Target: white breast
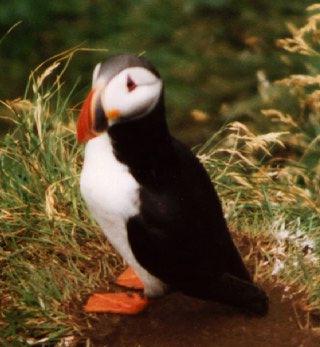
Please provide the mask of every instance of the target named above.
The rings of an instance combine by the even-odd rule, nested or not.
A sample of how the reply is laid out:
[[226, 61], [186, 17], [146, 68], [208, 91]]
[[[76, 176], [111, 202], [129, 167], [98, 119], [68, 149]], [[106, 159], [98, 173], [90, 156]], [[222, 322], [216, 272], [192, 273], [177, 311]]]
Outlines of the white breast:
[[106, 133], [89, 141], [86, 146], [84, 164], [81, 176], [80, 187], [81, 185], [81, 192], [95, 218], [101, 212], [120, 216], [127, 219], [139, 213], [139, 186], [137, 182], [131, 174], [126, 166], [117, 160], [113, 152], [110, 140]]
[[162, 294], [164, 290], [163, 284], [157, 279], [140, 266], [132, 252], [128, 239], [127, 234], [126, 224], [129, 218], [138, 214], [140, 209], [139, 192], [139, 184], [131, 174], [127, 166], [118, 161], [114, 154], [109, 136], [105, 133], [89, 141], [86, 145], [84, 163], [80, 181], [81, 193], [91, 213], [102, 229], [109, 241], [131, 267], [132, 266], [143, 282], [145, 286], [146, 294], [153, 296]]

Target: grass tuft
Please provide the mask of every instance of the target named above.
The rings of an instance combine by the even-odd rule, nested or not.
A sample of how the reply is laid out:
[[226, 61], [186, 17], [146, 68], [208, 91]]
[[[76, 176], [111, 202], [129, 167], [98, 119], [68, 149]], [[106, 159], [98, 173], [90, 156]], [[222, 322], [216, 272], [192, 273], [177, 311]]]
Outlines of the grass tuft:
[[[2, 104], [11, 110], [12, 119], [15, 124], [14, 130], [1, 139], [0, 152], [0, 290], [2, 294], [0, 298], [0, 344], [21, 345], [49, 342], [77, 329], [77, 325], [69, 313], [70, 304], [75, 301], [81, 301], [86, 293], [105, 281], [119, 266], [119, 259], [105, 242], [94, 222], [90, 220], [80, 196], [78, 186], [81, 159], [81, 148], [76, 144], [74, 130], [74, 114], [67, 107], [69, 98], [61, 98], [61, 73], [69, 62], [70, 52], [67, 52], [61, 65], [55, 64], [45, 67], [32, 77], [30, 87], [24, 99]], [[45, 80], [50, 77], [54, 79], [49, 86], [45, 85]]]
[[230, 226], [234, 231], [235, 237], [241, 241], [242, 237], [251, 240], [254, 248], [246, 256], [247, 260], [255, 263], [255, 276], [257, 281], [261, 282], [273, 280], [290, 288], [290, 295], [297, 294], [303, 292], [309, 299], [303, 303], [304, 309], [313, 310], [320, 307], [320, 279], [318, 267], [320, 260], [320, 198], [317, 179], [312, 170], [298, 159], [286, 158], [284, 149], [290, 148], [291, 134], [286, 132], [271, 133], [262, 135], [257, 135], [253, 133], [243, 124], [237, 122], [226, 125], [199, 151], [199, 157], [209, 172], [224, 203], [224, 209]]

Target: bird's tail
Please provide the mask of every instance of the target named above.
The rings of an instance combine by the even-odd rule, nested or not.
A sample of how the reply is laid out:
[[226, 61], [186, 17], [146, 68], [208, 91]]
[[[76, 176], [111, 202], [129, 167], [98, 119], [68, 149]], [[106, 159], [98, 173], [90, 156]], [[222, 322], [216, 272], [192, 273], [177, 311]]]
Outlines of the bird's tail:
[[244, 311], [262, 316], [267, 314], [269, 305], [268, 297], [264, 291], [250, 281], [243, 280], [236, 277], [225, 272], [216, 282], [212, 283], [211, 293], [212, 291], [212, 299], [216, 300], [223, 303], [236, 307]]
[[209, 276], [199, 278], [179, 284], [176, 289], [181, 291], [188, 295], [202, 299], [215, 301], [235, 307], [245, 312], [262, 316], [266, 315], [268, 311], [269, 301], [265, 292], [250, 280], [244, 280], [228, 273], [225, 273], [218, 277], [214, 276], [209, 279]]

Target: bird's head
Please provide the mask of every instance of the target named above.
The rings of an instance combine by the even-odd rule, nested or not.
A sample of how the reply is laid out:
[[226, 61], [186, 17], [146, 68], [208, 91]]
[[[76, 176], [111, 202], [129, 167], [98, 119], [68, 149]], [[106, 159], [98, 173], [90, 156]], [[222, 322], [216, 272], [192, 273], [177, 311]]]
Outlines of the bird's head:
[[131, 55], [118, 55], [110, 58], [105, 63], [100, 63], [94, 68], [92, 83], [92, 89], [85, 100], [80, 113], [77, 124], [77, 138], [80, 143], [86, 142], [100, 133], [105, 131], [110, 127], [123, 122], [128, 122], [148, 116], [156, 106], [161, 99], [163, 84], [159, 74], [152, 64], [144, 58]]

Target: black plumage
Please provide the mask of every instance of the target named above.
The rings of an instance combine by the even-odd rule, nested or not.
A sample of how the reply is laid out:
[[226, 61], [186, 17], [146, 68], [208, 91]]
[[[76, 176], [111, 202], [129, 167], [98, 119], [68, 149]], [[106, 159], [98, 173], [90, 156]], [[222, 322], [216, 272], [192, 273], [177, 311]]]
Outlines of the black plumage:
[[[141, 117], [130, 117], [111, 126], [108, 130], [117, 159], [129, 167], [130, 171], [141, 187], [140, 191], [141, 209], [140, 214], [129, 219], [127, 225], [128, 237], [133, 253], [141, 265], [149, 272], [163, 281], [173, 290], [178, 290], [188, 295], [204, 299], [216, 300], [260, 314], [266, 314], [268, 307], [268, 299], [264, 292], [254, 284], [233, 242], [223, 214], [221, 203], [207, 173], [201, 163], [188, 148], [170, 135], [165, 118], [164, 96], [163, 92], [157, 105], [150, 113]], [[144, 59], [141, 64], [140, 58], [120, 58], [120, 65], [114, 57], [112, 62], [121, 72], [121, 62], [129, 59], [133, 66], [143, 66], [159, 76], [154, 67]]]

